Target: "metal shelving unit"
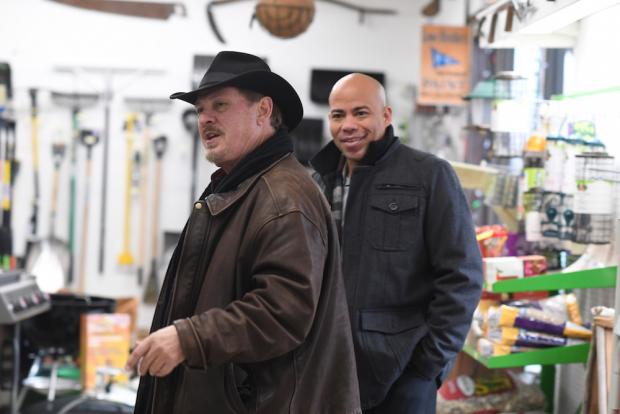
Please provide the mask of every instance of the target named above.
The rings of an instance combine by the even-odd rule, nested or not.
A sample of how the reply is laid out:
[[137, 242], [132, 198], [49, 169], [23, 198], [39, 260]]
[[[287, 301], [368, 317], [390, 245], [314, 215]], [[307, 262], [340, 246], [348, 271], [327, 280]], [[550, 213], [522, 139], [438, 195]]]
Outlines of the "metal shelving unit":
[[501, 356], [488, 357], [488, 358], [480, 356], [476, 350], [469, 346], [464, 346], [463, 351], [481, 363], [486, 367], [492, 369], [520, 367], [530, 365], [550, 365], [572, 363], [586, 363], [590, 346], [589, 344], [580, 344], [571, 346], [561, 347], [545, 348], [540, 350], [524, 352]]
[[[492, 369], [511, 368], [522, 367], [528, 365], [542, 365], [541, 386], [548, 402], [548, 409], [553, 413], [553, 403], [555, 376], [555, 364], [586, 363], [589, 353], [590, 343], [571, 346], [555, 347], [501, 356], [487, 357], [481, 357], [473, 347], [466, 345], [462, 350], [486, 367]], [[563, 289], [588, 288], [612, 288], [616, 286], [617, 266], [606, 267], [563, 273], [550, 273], [544, 275], [496, 282], [492, 287], [492, 293], [507, 293], [533, 291], [555, 291]]]
[[530, 291], [545, 291], [565, 289], [586, 288], [611, 288], [616, 286], [616, 280], [617, 266], [610, 266], [599, 268], [563, 273], [550, 273], [538, 276], [519, 279], [513, 279], [496, 282], [492, 287], [492, 291], [496, 293], [506, 293]]

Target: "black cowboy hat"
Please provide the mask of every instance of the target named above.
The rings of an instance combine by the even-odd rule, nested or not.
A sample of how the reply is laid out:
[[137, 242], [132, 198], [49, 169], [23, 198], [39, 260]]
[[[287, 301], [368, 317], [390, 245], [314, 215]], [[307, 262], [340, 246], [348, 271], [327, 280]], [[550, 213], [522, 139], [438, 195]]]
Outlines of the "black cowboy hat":
[[271, 97], [281, 110], [283, 117], [284, 124], [288, 127], [289, 131], [294, 129], [299, 123], [303, 116], [303, 108], [300, 98], [292, 86], [282, 77], [272, 72], [267, 64], [259, 57], [249, 54], [232, 51], [223, 51], [217, 54], [201, 81], [197, 89], [189, 92], [178, 92], [171, 95], [170, 99], [180, 99], [194, 105], [199, 96], [204, 95], [220, 87], [231, 86], [257, 92], [263, 95]]

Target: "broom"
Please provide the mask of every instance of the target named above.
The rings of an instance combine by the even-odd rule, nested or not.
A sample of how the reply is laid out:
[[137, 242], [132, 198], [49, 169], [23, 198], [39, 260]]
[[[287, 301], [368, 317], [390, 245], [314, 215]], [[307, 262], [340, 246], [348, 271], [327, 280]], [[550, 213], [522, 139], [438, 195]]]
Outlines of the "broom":
[[77, 185], [77, 148], [80, 141], [80, 130], [79, 117], [82, 110], [93, 106], [99, 101], [99, 94], [87, 94], [74, 92], [70, 93], [58, 92], [51, 92], [52, 102], [56, 105], [71, 109], [71, 126], [72, 136], [69, 149], [69, 158], [70, 164], [68, 224], [68, 230], [67, 239], [69, 254], [69, 263], [67, 273], [67, 284], [70, 285], [74, 282], [75, 267], [74, 262], [76, 247], [76, 243]]
[[153, 141], [156, 159], [155, 189], [153, 195], [153, 205], [154, 207], [152, 221], [152, 237], [151, 264], [150, 275], [145, 288], [143, 299], [144, 303], [152, 304], [156, 303], [159, 292], [159, 284], [157, 276], [157, 262], [158, 244], [159, 222], [159, 217], [161, 181], [161, 162], [167, 146], [167, 138], [164, 136], [160, 136]]

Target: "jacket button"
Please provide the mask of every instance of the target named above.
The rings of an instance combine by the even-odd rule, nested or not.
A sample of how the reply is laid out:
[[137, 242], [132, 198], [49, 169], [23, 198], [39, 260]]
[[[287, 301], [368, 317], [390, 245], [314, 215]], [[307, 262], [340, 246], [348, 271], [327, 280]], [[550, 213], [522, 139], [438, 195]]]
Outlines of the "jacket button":
[[201, 209], [202, 207], [202, 203], [198, 202], [196, 203], [195, 204], [195, 208], [197, 209]]
[[396, 202], [392, 202], [388, 204], [388, 208], [392, 211], [394, 211], [398, 210], [398, 204]]

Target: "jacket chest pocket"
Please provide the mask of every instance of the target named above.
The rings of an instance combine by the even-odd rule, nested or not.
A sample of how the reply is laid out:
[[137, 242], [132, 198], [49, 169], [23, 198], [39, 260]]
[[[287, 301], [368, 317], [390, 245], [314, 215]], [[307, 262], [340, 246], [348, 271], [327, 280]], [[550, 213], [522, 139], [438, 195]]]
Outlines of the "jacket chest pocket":
[[370, 196], [370, 202], [367, 225], [369, 230], [367, 236], [371, 245], [377, 249], [387, 251], [400, 251], [405, 250], [413, 245], [414, 233], [416, 230], [416, 224], [419, 219], [421, 202], [419, 197], [414, 195], [413, 194], [374, 194]]

